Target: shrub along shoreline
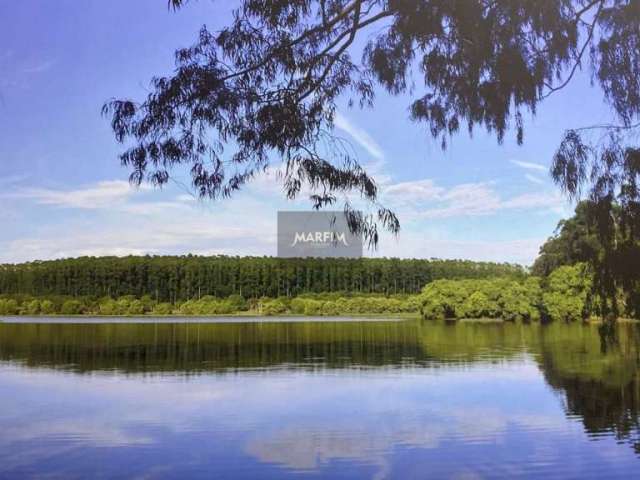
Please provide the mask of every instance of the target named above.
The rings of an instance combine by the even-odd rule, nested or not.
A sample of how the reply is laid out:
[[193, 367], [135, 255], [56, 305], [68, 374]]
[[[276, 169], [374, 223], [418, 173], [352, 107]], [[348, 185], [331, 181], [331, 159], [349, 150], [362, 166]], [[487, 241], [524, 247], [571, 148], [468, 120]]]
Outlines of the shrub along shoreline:
[[272, 298], [246, 299], [238, 295], [231, 295], [225, 298], [207, 296], [173, 304], [166, 302], [157, 302], [149, 296], [138, 298], [131, 296], [125, 296], [115, 299], [107, 297], [98, 298], [57, 296], [45, 297], [19, 296], [0, 295], [0, 315], [52, 316], [244, 316], [304, 315], [309, 316], [343, 316], [409, 314], [417, 315], [419, 311], [418, 295], [372, 296], [346, 296], [335, 293], [329, 294], [312, 294], [291, 298], [284, 297]]
[[452, 319], [491, 319], [509, 321], [568, 321], [587, 320], [598, 314], [598, 304], [591, 296], [591, 278], [586, 267], [579, 264], [557, 268], [546, 278], [530, 276], [522, 279], [500, 278], [480, 279], [436, 280], [427, 284], [418, 295], [358, 295], [336, 292], [300, 295], [296, 297], [260, 298], [247, 299], [237, 294], [222, 298], [210, 296], [173, 303], [157, 301], [147, 294], [139, 298], [129, 295], [116, 298], [73, 297], [63, 296], [37, 297], [22, 295], [0, 295], [0, 315], [131, 316], [288, 316], [361, 316], [366, 315], [419, 316], [427, 320]]
[[426, 319], [443, 319], [447, 318], [464, 319], [500, 319], [508, 321], [566, 321], [587, 320], [598, 314], [598, 306], [591, 295], [591, 278], [584, 264], [559, 268], [543, 279], [531, 276], [521, 282], [502, 278], [483, 280], [438, 280], [426, 285], [421, 294], [422, 317]]

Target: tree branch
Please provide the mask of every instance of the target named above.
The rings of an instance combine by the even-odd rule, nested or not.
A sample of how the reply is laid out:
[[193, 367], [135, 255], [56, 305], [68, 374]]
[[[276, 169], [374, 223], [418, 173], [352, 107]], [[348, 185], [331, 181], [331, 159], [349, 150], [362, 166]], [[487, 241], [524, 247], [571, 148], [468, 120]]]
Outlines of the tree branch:
[[553, 93], [562, 89], [567, 86], [572, 79], [579, 66], [581, 65], [582, 58], [588, 46], [591, 42], [598, 19], [599, 16], [604, 6], [604, 0], [597, 0], [593, 2], [579, 12], [576, 18], [576, 22], [579, 21], [580, 16], [586, 11], [594, 6], [595, 4], [600, 3], [598, 9], [590, 26], [588, 35], [581, 49], [574, 65], [569, 75], [563, 83], [555, 87], [545, 82], [545, 86], [550, 89], [546, 94], [540, 97], [541, 100], [548, 98]]
[[324, 30], [330, 32], [331, 28], [344, 19], [357, 7], [359, 9], [362, 0], [356, 0], [349, 5], [345, 7], [342, 11], [338, 12], [334, 18], [325, 24], [318, 25], [306, 31], [298, 37], [290, 42], [285, 44], [280, 44], [273, 47], [263, 60], [242, 70], [230, 74], [220, 79], [223, 83], [228, 80], [256, 70], [268, 64], [273, 58], [277, 52], [285, 48], [287, 49], [292, 48], [305, 40], [311, 36]]

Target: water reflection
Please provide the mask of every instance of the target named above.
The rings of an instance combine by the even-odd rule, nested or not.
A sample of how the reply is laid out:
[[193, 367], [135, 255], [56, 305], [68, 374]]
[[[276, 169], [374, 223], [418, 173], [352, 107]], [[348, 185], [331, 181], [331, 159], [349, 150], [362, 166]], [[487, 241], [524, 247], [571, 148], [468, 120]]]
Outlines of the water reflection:
[[597, 326], [553, 324], [546, 326], [505, 324], [398, 322], [339, 323], [163, 324], [0, 324], [0, 477], [17, 478], [51, 474], [62, 478], [85, 477], [99, 465], [105, 476], [269, 478], [312, 476], [334, 478], [493, 478], [497, 476], [607, 478], [628, 476], [640, 467], [638, 410], [640, 398], [639, 353], [640, 330], [633, 324], [621, 324], [607, 339]]

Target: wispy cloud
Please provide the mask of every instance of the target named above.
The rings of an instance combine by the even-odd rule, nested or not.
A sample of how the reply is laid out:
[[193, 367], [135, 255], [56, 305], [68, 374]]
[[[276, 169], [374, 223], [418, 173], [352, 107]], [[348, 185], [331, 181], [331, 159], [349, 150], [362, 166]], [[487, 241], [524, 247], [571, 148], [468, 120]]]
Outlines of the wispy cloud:
[[55, 65], [56, 61], [52, 59], [44, 59], [44, 60], [34, 63], [25, 66], [22, 70], [23, 73], [32, 74], [42, 73], [47, 71]]
[[553, 211], [556, 211], [565, 205], [565, 201], [561, 195], [557, 192], [543, 192], [539, 193], [527, 193], [516, 196], [506, 200], [502, 201], [500, 205], [502, 209], [549, 209]]
[[[204, 203], [176, 189], [156, 194], [147, 186], [141, 193], [125, 181], [112, 180], [64, 190], [39, 188], [19, 189], [13, 194], [5, 194], [21, 201], [16, 203], [17, 211], [24, 206], [40, 206], [33, 215], [33, 233], [9, 235], [3, 242], [0, 237], [0, 263], [84, 255], [176, 254], [188, 252], [205, 254], [254, 255], [276, 254], [276, 210], [290, 207], [273, 183], [273, 177], [260, 180], [229, 202]], [[496, 215], [501, 212], [521, 210], [534, 213], [557, 212], [565, 205], [560, 195], [550, 192], [528, 193], [511, 197], [503, 196], [492, 182], [464, 183], [445, 187], [432, 179], [411, 180], [382, 187], [381, 200], [396, 211], [403, 223], [402, 241], [392, 238], [382, 240], [380, 250], [374, 254], [405, 257], [421, 257], [466, 258], [514, 261], [528, 263], [535, 257], [540, 241], [523, 239], [506, 242], [476, 241], [472, 238], [453, 237], [437, 222], [425, 222], [426, 219], [464, 218]], [[63, 208], [69, 210], [63, 217], [57, 216], [55, 222], [47, 222], [47, 208]], [[75, 215], [72, 210], [92, 210], [90, 215]], [[34, 218], [44, 218], [41, 224]], [[307, 203], [296, 205], [306, 207]]]
[[384, 154], [382, 148], [377, 143], [366, 131], [355, 125], [345, 117], [339, 113], [336, 113], [334, 120], [335, 126], [345, 132], [350, 136], [373, 157], [377, 160], [384, 160]]
[[69, 190], [62, 190], [42, 188], [33, 188], [25, 189], [8, 195], [15, 198], [26, 198], [34, 200], [38, 204], [70, 208], [87, 209], [97, 209], [108, 208], [124, 201], [135, 193], [136, 189], [127, 182], [120, 180], [110, 180], [108, 181], [102, 181], [92, 185], [81, 188]]
[[[35, 78], [39, 75], [48, 71], [56, 64], [56, 60], [52, 59], [42, 59], [30, 60], [15, 56], [12, 51], [8, 51], [0, 55], [0, 71], [4, 72], [0, 80], [0, 89], [12, 89], [16, 88], [21, 89], [27, 87], [33, 78]], [[0, 95], [0, 102], [4, 101]]]
[[381, 248], [375, 254], [380, 257], [421, 258], [430, 257], [452, 259], [468, 259], [478, 261], [513, 262], [528, 265], [532, 263], [546, 237], [539, 237], [504, 240], [493, 239], [488, 241], [477, 240], [471, 233], [466, 239], [454, 238], [445, 233], [441, 235], [430, 235], [429, 232], [415, 231], [405, 229], [401, 231], [397, 240], [384, 232], [381, 239]]
[[159, 209], [145, 209], [139, 212], [120, 211], [116, 218], [96, 213], [88, 223], [86, 219], [79, 222], [70, 219], [61, 224], [46, 224], [36, 235], [15, 238], [0, 245], [0, 261], [10, 262], [91, 255], [105, 255], [182, 254], [187, 252], [196, 254], [273, 255], [276, 247], [275, 216], [266, 206], [254, 206], [242, 209], [243, 226], [239, 226], [237, 212], [208, 212], [196, 208], [180, 211], [179, 215]]
[[27, 174], [17, 174], [15, 175], [0, 176], [0, 186], [4, 187], [13, 186], [22, 182], [31, 176]]
[[[17, 208], [28, 205], [39, 206], [34, 216], [45, 215], [43, 223], [33, 224], [34, 234], [10, 236], [4, 243], [0, 237], [0, 261], [11, 262], [86, 255], [105, 255], [193, 253], [254, 255], [275, 254], [275, 208], [272, 200], [277, 195], [239, 196], [232, 203], [220, 202], [215, 205], [198, 201], [185, 193], [170, 192], [154, 193], [148, 185], [140, 191], [125, 181], [111, 180], [65, 190], [44, 188], [19, 189], [12, 193], [4, 194], [3, 198], [18, 200]], [[55, 222], [46, 222], [46, 208], [62, 208], [70, 211]], [[91, 215], [75, 215], [73, 211], [91, 210]], [[240, 211], [242, 222], [238, 223]]]
[[418, 215], [424, 218], [446, 218], [468, 216], [481, 216], [493, 213], [500, 209], [500, 199], [497, 193], [488, 184], [482, 183], [471, 183], [457, 185], [443, 193], [438, 200], [441, 206], [434, 208], [427, 208]]
[[544, 180], [541, 179], [531, 174], [527, 173], [524, 176], [527, 180], [535, 184], [536, 184], [540, 185], [545, 183]]
[[525, 169], [530, 170], [543, 171], [547, 171], [548, 167], [544, 165], [532, 162], [522, 161], [512, 159], [512, 160], [509, 161], [513, 164]]
[[429, 179], [423, 179], [421, 180], [404, 182], [393, 184], [385, 189], [384, 194], [388, 197], [396, 201], [426, 201], [435, 199], [439, 199], [445, 190], [443, 187], [437, 186], [433, 180]]
[[535, 193], [527, 193], [504, 199], [497, 191], [492, 184], [487, 182], [458, 184], [448, 188], [437, 185], [433, 180], [424, 179], [415, 181], [398, 183], [387, 187], [384, 192], [384, 197], [392, 205], [408, 211], [412, 218], [442, 218], [465, 217], [493, 215], [500, 211], [513, 209], [532, 210], [544, 210], [559, 211], [565, 205], [565, 201], [557, 192]]

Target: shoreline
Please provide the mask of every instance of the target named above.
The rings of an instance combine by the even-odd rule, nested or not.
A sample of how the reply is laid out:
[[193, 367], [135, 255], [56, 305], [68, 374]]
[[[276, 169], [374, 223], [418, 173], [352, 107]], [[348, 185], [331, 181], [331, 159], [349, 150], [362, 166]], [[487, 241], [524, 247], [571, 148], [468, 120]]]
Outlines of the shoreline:
[[[406, 313], [402, 314], [359, 314], [324, 316], [318, 315], [307, 315], [285, 314], [269, 316], [256, 313], [239, 313], [223, 315], [134, 315], [130, 316], [114, 315], [26, 315], [0, 316], [0, 324], [147, 324], [168, 324], [172, 323], [185, 324], [193, 324], [254, 323], [311, 323], [384, 322], [397, 322], [415, 320], [428, 322], [494, 324], [513, 323], [519, 323], [497, 318], [474, 318], [431, 320], [422, 319], [419, 314]], [[592, 318], [583, 322], [574, 322], [586, 325], [598, 325], [603, 323], [602, 319]], [[619, 318], [616, 323], [640, 323], [639, 319], [625, 318]], [[528, 322], [526, 323], [545, 325], [541, 322]]]
[[21, 315], [0, 317], [0, 324], [128, 324], [179, 323], [183, 324], [230, 323], [298, 323], [309, 322], [318, 323], [325, 322], [329, 323], [352, 322], [397, 322], [421, 319], [418, 315], [397, 316], [376, 314], [368, 315], [318, 316], [285, 315], [269, 316], [253, 314], [251, 315], [220, 315], [198, 316], [183, 316], [173, 315], [155, 316], [151, 315], [139, 316], [78, 315], [51, 315], [31, 316]]

